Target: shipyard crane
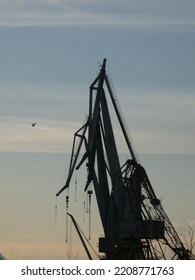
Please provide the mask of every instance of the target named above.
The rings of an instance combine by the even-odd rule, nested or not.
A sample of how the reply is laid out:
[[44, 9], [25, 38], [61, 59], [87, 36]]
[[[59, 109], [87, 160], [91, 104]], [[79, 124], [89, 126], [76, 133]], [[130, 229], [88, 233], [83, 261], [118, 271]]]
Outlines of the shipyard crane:
[[[64, 190], [69, 188], [70, 183], [74, 170], [79, 168], [85, 161], [87, 169], [87, 181], [83, 191], [90, 193], [89, 187], [91, 183], [93, 184], [101, 221], [104, 233], [104, 237], [99, 238], [99, 252], [104, 254], [104, 259], [144, 259], [175, 259], [186, 260], [195, 259], [192, 251], [185, 247], [180, 237], [164, 210], [160, 201], [156, 195], [150, 181], [144, 168], [139, 162], [135, 153], [120, 109], [119, 104], [110, 79], [106, 72], [106, 59], [104, 59], [98, 75], [92, 83], [89, 89], [89, 113], [85, 124], [74, 134], [74, 138], [67, 180], [65, 184], [56, 195], [59, 196]], [[129, 154], [128, 159], [122, 164], [120, 163], [114, 131], [107, 101], [108, 96], [110, 98], [120, 126]], [[85, 147], [85, 152], [79, 162], [79, 155], [83, 146]], [[165, 248], [169, 248], [170, 254], [168, 258], [165, 253]]]

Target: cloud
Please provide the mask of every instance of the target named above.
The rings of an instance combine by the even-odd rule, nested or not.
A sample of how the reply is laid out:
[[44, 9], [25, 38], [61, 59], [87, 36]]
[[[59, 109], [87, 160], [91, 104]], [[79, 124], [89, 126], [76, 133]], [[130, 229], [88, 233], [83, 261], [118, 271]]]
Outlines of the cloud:
[[29, 26], [56, 26], [79, 25], [102, 25], [113, 26], [144, 27], [179, 28], [190, 28], [194, 29], [195, 25], [195, 20], [194, 16], [195, 8], [193, 1], [187, 0], [154, 1], [150, 0], [146, 1], [142, 0], [138, 1], [133, 0], [129, 1], [124, 0], [119, 2], [115, 0], [103, 1], [87, 0], [83, 1], [77, 0], [72, 1], [68, 0], [64, 1], [56, 0], [44, 0], [40, 1], [36, 0], [31, 0], [27, 2], [23, 0], [1, 0], [0, 7], [0, 27], [6, 27]]
[[157, 90], [130, 89], [129, 87], [128, 92], [126, 90], [122, 91], [122, 95], [120, 97], [120, 104], [128, 127], [133, 139], [138, 152], [141, 153], [184, 153], [195, 154], [194, 144], [193, 144], [195, 136], [195, 127], [194, 123], [195, 113], [194, 114], [195, 101], [194, 88], [188, 89], [186, 88], [178, 90], [163, 90], [155, 89]]
[[[18, 86], [11, 85], [1, 87], [1, 121], [0, 125], [1, 133], [0, 152], [15, 152], [70, 152], [72, 147], [72, 142], [74, 134], [84, 123], [88, 110], [88, 94], [82, 95], [78, 94], [77, 88], [65, 88], [41, 86]], [[195, 114], [194, 110], [195, 104], [194, 88], [189, 89], [185, 88], [178, 90], [151, 90], [127, 88], [121, 87], [120, 93], [119, 103], [123, 113], [125, 122], [127, 126], [138, 154], [143, 153], [182, 153], [195, 154], [194, 146], [195, 130], [194, 122]], [[123, 136], [120, 129], [115, 114], [113, 117], [112, 105], [107, 97], [109, 109], [111, 112], [113, 125], [116, 133], [118, 151], [126, 153]], [[33, 128], [30, 124], [37, 121], [37, 126]]]
[[[1, 85], [1, 89], [0, 93], [1, 101], [0, 107], [1, 111], [0, 118], [0, 128], [2, 137], [0, 143], [0, 152], [70, 152], [72, 145], [73, 136], [75, 132], [83, 123], [86, 118], [85, 114], [86, 112], [83, 107], [87, 107], [88, 101], [85, 96], [76, 94], [78, 92], [78, 88], [73, 86], [69, 88], [57, 86], [39, 86], [29, 85], [14, 84], [10, 85]], [[31, 122], [36, 122], [38, 126], [32, 127]], [[76, 114], [72, 114], [73, 111], [78, 113]], [[76, 97], [77, 102], [74, 101]]]
[[77, 130], [77, 123], [71, 122], [70, 121], [66, 122], [42, 119], [40, 119], [35, 127], [31, 126], [32, 119], [27, 118], [7, 117], [1, 117], [1, 126], [0, 124], [1, 133], [0, 152], [69, 152], [71, 148], [70, 144], [72, 141], [74, 132]]

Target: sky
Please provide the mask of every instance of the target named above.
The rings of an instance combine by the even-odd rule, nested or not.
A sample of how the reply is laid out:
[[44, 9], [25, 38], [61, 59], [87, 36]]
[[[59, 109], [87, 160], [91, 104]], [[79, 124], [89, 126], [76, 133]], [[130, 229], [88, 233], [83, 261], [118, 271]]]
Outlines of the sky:
[[[88, 88], [98, 73], [103, 58], [107, 58], [107, 72], [111, 76], [131, 137], [140, 160], [146, 168], [159, 195], [163, 197], [166, 208], [175, 222], [185, 219], [195, 228], [194, 206], [195, 122], [195, 78], [195, 2], [188, 0], [155, 0], [120, 1], [58, 0], [0, 0], [0, 7], [0, 164], [1, 168], [0, 189], [1, 194], [0, 199], [1, 215], [0, 250], [7, 258], [62, 259], [67, 257], [65, 249], [65, 201], [63, 196], [58, 202], [57, 224], [55, 216], [55, 192], [63, 185], [67, 170], [74, 132], [81, 127], [88, 113]], [[74, 249], [74, 257], [81, 257], [82, 253], [78, 243], [78, 248]], [[119, 141], [118, 151], [124, 154], [123, 143]], [[78, 203], [72, 203], [73, 212], [79, 209]], [[32, 129], [31, 122], [36, 122], [37, 126]], [[94, 229], [94, 236], [101, 234]]]

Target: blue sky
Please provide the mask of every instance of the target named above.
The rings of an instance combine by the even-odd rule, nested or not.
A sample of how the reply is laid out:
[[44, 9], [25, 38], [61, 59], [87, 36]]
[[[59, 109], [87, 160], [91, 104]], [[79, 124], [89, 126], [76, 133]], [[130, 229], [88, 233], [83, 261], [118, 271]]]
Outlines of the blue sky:
[[[194, 92], [195, 45], [194, 34], [195, 26], [193, 1], [120, 1], [120, 5], [115, 1], [45, 1], [13, 1], [1, 1], [1, 19], [0, 26], [1, 40], [0, 67], [1, 97], [1, 116], [3, 120], [0, 130], [5, 131], [0, 148], [1, 151], [43, 151], [43, 148], [39, 149], [39, 143], [47, 143], [44, 150], [49, 152], [54, 151], [64, 150], [62, 132], [65, 126], [70, 128], [66, 134], [68, 139], [87, 112], [88, 87], [96, 74], [103, 58], [107, 57], [110, 72], [130, 129], [139, 152], [155, 152], [194, 153], [194, 107], [195, 103]], [[37, 121], [43, 125], [38, 139], [35, 139], [32, 131], [28, 130], [30, 121]], [[69, 110], [79, 110], [80, 114], [72, 116]], [[8, 142], [6, 134], [10, 135]]]
[[[51, 182], [56, 186], [66, 167], [61, 158], [61, 154], [70, 152], [73, 134], [82, 124], [88, 112], [88, 87], [99, 71], [99, 64], [105, 56], [108, 60], [107, 73], [111, 74], [115, 89], [127, 124], [138, 154], [172, 154], [195, 155], [194, 141], [195, 137], [195, 77], [195, 2], [190, 0], [150, 1], [114, 1], [72, 0], [68, 1], [42, 0], [0, 0], [0, 129], [1, 133], [0, 148], [0, 153], [10, 153], [2, 155], [1, 166], [7, 167], [1, 180], [2, 192], [6, 189], [2, 186], [12, 189], [14, 185], [32, 188], [34, 183], [39, 189]], [[35, 171], [43, 163], [45, 176], [53, 167], [54, 176], [43, 177], [35, 183], [30, 174], [32, 160]], [[193, 184], [193, 171], [191, 157], [184, 157], [189, 169], [185, 170], [184, 176], [188, 182], [188, 187]], [[8, 181], [5, 175], [9, 176], [9, 161], [22, 165], [16, 175]], [[42, 158], [41, 153], [53, 153], [55, 160], [54, 167], [51, 162], [45, 167], [45, 162]], [[21, 161], [16, 154], [24, 152], [38, 156], [27, 163], [26, 159]], [[119, 137], [119, 151], [125, 153], [122, 142]], [[22, 172], [24, 166], [28, 166], [28, 171], [25, 176]], [[55, 187], [51, 190], [50, 197], [52, 204]], [[32, 129], [31, 122], [37, 122], [37, 129]], [[179, 182], [170, 177], [175, 188]], [[154, 178], [156, 173], [152, 169], [148, 170]], [[164, 173], [161, 165], [157, 174]], [[12, 201], [14, 209], [20, 206]], [[166, 177], [172, 176], [167, 169]], [[164, 190], [159, 188], [159, 193], [164, 194]], [[195, 193], [190, 188], [190, 197]], [[190, 220], [194, 219], [189, 209]], [[14, 165], [10, 165], [10, 170], [14, 171]], [[159, 186], [164, 186], [162, 181]], [[48, 210], [51, 205], [47, 204]]]

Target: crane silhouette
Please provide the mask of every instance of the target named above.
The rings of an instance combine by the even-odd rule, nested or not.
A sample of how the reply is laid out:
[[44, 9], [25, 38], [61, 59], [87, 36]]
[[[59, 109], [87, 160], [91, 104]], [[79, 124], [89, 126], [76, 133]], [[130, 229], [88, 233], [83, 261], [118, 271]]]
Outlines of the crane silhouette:
[[[163, 208], [160, 198], [158, 199], [146, 172], [144, 168], [138, 161], [121, 112], [117, 97], [110, 79], [106, 72], [106, 59], [104, 59], [99, 74], [92, 83], [89, 88], [89, 114], [86, 123], [79, 129], [75, 132], [68, 175], [65, 184], [58, 192], [55, 196], [59, 196], [64, 190], [69, 189], [71, 180], [75, 169], [78, 170], [85, 161], [86, 163], [87, 180], [83, 188], [88, 195], [88, 204], [90, 207], [92, 191], [90, 187], [92, 184], [95, 194], [100, 218], [104, 235], [99, 238], [99, 253], [104, 253], [104, 259], [111, 260], [159, 260], [164, 259], [195, 260], [195, 256], [192, 252], [193, 246], [186, 247]], [[121, 134], [124, 138], [124, 144], [127, 146], [129, 155], [127, 160], [121, 164], [121, 158], [117, 146], [117, 136], [115, 128], [112, 124], [112, 119], [106, 97], [110, 97], [110, 102], [113, 106], [121, 129]], [[69, 215], [78, 231], [78, 225], [70, 214]], [[70, 197], [66, 196], [67, 204]], [[166, 247], [170, 249], [167, 255]], [[85, 152], [81, 149], [85, 146]], [[80, 237], [82, 244], [84, 240]], [[79, 156], [82, 150], [82, 157]]]

